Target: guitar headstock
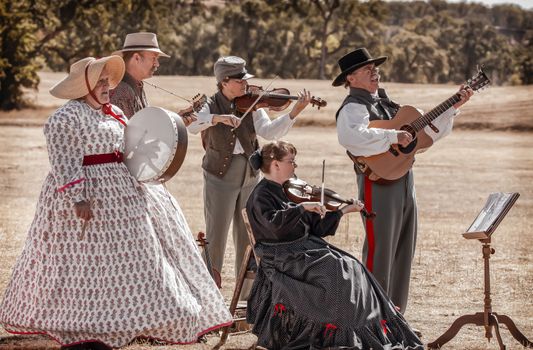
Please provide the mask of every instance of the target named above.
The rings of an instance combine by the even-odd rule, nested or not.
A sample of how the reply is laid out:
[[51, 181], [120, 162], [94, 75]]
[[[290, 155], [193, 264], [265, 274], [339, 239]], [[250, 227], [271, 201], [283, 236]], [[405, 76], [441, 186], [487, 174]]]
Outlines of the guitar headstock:
[[490, 80], [482, 69], [482, 67], [478, 68], [478, 72], [473, 76], [469, 79], [467, 80], [466, 85], [466, 86], [470, 87], [473, 91], [479, 91], [484, 88], [490, 84]]
[[324, 100], [318, 97], [314, 97], [313, 95], [310, 102], [312, 106], [317, 106], [318, 110], [319, 109], [322, 107], [328, 106], [327, 105], [327, 101]]
[[197, 112], [201, 110], [201, 109], [207, 101], [207, 96], [204, 94], [196, 94], [192, 99], [192, 108], [194, 112]]
[[207, 101], [207, 98], [205, 94], [199, 95], [201, 94], [196, 94], [191, 100], [191, 105], [179, 111], [178, 114], [183, 117], [188, 117], [201, 110], [204, 105]]

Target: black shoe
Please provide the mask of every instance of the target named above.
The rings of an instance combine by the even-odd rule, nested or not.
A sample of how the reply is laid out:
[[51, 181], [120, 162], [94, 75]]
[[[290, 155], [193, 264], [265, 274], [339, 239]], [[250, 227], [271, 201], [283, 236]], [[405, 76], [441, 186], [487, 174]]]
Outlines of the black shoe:
[[206, 336], [205, 334], [201, 336], [197, 339], [197, 343], [206, 344], [207, 344], [207, 340], [208, 341]]

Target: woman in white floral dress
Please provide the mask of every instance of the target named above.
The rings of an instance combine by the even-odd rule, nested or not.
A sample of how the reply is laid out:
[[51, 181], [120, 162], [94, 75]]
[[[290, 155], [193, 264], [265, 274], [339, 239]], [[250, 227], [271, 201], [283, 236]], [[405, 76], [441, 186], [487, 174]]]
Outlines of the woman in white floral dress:
[[23, 334], [47, 334], [68, 348], [81, 344], [85, 347], [121, 347], [137, 337], [146, 337], [173, 343], [193, 343], [204, 333], [231, 323], [231, 316], [219, 291], [208, 273], [179, 205], [172, 197], [137, 182], [121, 161], [124, 129], [127, 122], [119, 108], [109, 105], [109, 90], [119, 83], [124, 73], [124, 63], [118, 55], [99, 59], [85, 58], [72, 65], [68, 76], [51, 89], [51, 95], [70, 100], [50, 117], [44, 127], [51, 169], [45, 180], [24, 248], [15, 265], [0, 308], [0, 323], [8, 332]]

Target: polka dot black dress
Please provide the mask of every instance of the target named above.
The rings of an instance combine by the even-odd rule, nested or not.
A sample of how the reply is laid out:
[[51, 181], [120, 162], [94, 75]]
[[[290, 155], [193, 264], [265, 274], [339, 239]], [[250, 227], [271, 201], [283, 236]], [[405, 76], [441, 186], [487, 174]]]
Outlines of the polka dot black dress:
[[258, 337], [258, 345], [271, 349], [423, 349], [423, 344], [391, 302], [377, 282], [361, 263], [353, 256], [327, 243], [322, 237], [334, 234], [342, 215], [340, 211], [328, 212], [322, 220], [318, 214], [304, 211], [302, 207], [289, 201], [278, 183], [263, 179], [253, 191], [247, 203], [247, 212], [257, 242], [255, 250], [261, 260], [248, 303], [247, 320], [254, 325], [252, 330]]

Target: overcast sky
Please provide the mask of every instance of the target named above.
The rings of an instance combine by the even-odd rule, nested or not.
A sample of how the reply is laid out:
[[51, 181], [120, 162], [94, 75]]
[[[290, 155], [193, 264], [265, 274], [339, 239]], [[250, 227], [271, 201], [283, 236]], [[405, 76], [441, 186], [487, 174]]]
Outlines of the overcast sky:
[[461, 2], [465, 1], [471, 3], [471, 2], [475, 2], [482, 3], [488, 6], [496, 4], [509, 3], [520, 5], [522, 7], [526, 9], [533, 9], [533, 0], [446, 0], [449, 2]]
[[[446, 0], [449, 2], [466, 2], [470, 3], [473, 2], [482, 3], [486, 5], [487, 6], [495, 5], [496, 4], [509, 3], [516, 4], [526, 9], [533, 9], [533, 0]], [[392, 0], [384, 0], [387, 1], [394, 1]], [[408, 1], [410, 0], [406, 0], [404, 1]]]

